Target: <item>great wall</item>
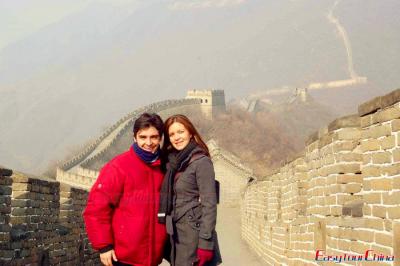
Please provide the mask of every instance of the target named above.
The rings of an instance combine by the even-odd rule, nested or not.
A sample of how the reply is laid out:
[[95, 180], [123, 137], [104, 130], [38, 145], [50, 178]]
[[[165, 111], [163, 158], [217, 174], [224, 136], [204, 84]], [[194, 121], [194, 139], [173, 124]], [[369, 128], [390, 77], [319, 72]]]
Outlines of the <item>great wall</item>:
[[[253, 176], [252, 170], [240, 163], [239, 159], [220, 148], [214, 140], [208, 141], [218, 180], [221, 184], [221, 203], [218, 208], [240, 207], [242, 238], [253, 252], [267, 265], [326, 265], [339, 263], [324, 260], [327, 256], [352, 255], [364, 255], [369, 250], [370, 259], [375, 253], [379, 259], [383, 256], [386, 260], [365, 262], [341, 261], [341, 265], [400, 265], [400, 89], [374, 99], [359, 106], [358, 114], [337, 119], [311, 136], [307, 142], [303, 153], [296, 158], [289, 159], [278, 169], [262, 180]], [[92, 144], [76, 156], [59, 167], [56, 180], [30, 176], [2, 168], [0, 174], [0, 265], [99, 265], [98, 254], [91, 249], [85, 233], [81, 214], [86, 202], [87, 190], [96, 178], [98, 166], [89, 168], [102, 160], [112, 147], [131, 133], [132, 121], [137, 115], [145, 111], [159, 112], [163, 118], [173, 113], [191, 110], [208, 111], [201, 106], [207, 102], [197, 99], [184, 99], [161, 102], [138, 109], [124, 117], [111, 127]]]
[[331, 264], [336, 256], [343, 256], [340, 265], [355, 265], [354, 261], [343, 261], [344, 255], [361, 255], [364, 259], [366, 254], [371, 261], [359, 261], [357, 265], [400, 265], [400, 102], [400, 89], [387, 95], [376, 98], [359, 106], [358, 114], [337, 119], [310, 137], [302, 155], [288, 162], [261, 182], [254, 182], [247, 187], [241, 206], [242, 236], [259, 256], [269, 265], [319, 265], [331, 257]]

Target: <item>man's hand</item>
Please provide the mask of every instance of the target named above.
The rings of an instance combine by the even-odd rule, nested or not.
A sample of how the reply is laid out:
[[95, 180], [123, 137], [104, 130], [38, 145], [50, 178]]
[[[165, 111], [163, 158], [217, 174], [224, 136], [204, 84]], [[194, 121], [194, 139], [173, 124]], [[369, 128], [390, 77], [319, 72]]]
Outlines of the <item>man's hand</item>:
[[108, 251], [100, 254], [100, 259], [102, 263], [106, 266], [111, 266], [113, 265], [112, 260], [117, 261], [117, 258], [115, 254], [114, 249], [112, 249]]

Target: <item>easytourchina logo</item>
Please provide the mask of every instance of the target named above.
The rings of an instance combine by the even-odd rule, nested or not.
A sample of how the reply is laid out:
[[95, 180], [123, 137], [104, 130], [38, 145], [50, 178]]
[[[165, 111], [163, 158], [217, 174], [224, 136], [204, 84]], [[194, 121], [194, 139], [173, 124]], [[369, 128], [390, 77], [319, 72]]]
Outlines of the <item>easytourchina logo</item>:
[[388, 255], [377, 252], [373, 250], [366, 250], [364, 254], [353, 254], [349, 253], [335, 254], [328, 254], [323, 250], [316, 250], [315, 260], [317, 261], [326, 262], [332, 262], [339, 263], [349, 261], [347, 262], [354, 261], [376, 262], [378, 261], [393, 262], [395, 259], [394, 255]]

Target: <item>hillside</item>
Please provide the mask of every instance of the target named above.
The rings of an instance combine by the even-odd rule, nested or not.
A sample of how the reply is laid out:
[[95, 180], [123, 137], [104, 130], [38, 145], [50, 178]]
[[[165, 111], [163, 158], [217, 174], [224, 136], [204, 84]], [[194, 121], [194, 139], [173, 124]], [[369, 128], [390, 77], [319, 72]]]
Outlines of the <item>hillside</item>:
[[[307, 92], [304, 100], [302, 100], [300, 95], [280, 94], [279, 97], [259, 97], [252, 112], [246, 111], [237, 101], [232, 103], [228, 113], [217, 118], [211, 126], [203, 121], [198, 121], [201, 129], [207, 137], [217, 139], [219, 144], [224, 148], [232, 152], [255, 169], [257, 173], [263, 175], [269, 170], [278, 166], [284, 160], [300, 151], [304, 146], [304, 142], [310, 135], [336, 118], [337, 114], [330, 108], [318, 102], [310, 95]], [[254, 99], [254, 95], [249, 97]]]
[[267, 172], [276, 167], [289, 156], [297, 153], [303, 146], [291, 132], [285, 130], [276, 116], [272, 114], [264, 113], [250, 114], [238, 109], [234, 108], [229, 110], [226, 114], [219, 116], [211, 125], [204, 120], [200, 120], [193, 118], [199, 129], [206, 139], [212, 139], [216, 140], [219, 146], [239, 157], [245, 163], [253, 169], [256, 175], [265, 175]]

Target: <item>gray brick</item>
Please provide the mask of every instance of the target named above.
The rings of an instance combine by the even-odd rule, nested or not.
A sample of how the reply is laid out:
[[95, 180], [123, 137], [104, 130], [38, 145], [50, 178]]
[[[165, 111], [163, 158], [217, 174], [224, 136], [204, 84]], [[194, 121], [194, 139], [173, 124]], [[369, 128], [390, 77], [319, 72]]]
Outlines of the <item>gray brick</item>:
[[0, 197], [0, 204], [4, 204], [9, 205], [11, 204], [11, 197], [7, 196], [4, 196]]
[[13, 199], [11, 202], [11, 206], [14, 207], [30, 207], [30, 205], [31, 201], [27, 199]]
[[12, 191], [11, 187], [1, 186], [0, 187], [0, 195], [11, 195]]
[[12, 178], [3, 176], [1, 177], [0, 178], [0, 186], [2, 185], [6, 186], [10, 186], [13, 183]]

